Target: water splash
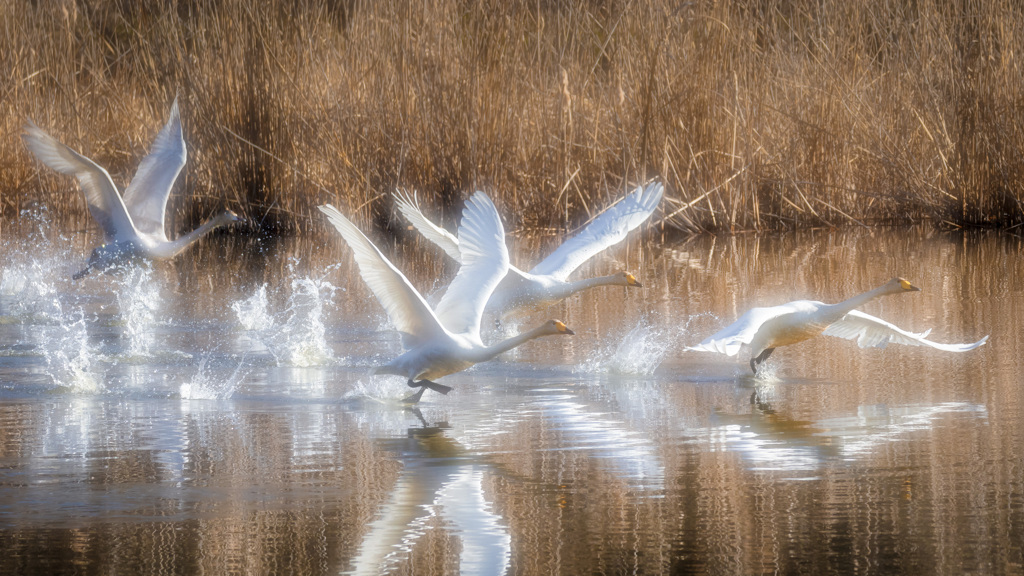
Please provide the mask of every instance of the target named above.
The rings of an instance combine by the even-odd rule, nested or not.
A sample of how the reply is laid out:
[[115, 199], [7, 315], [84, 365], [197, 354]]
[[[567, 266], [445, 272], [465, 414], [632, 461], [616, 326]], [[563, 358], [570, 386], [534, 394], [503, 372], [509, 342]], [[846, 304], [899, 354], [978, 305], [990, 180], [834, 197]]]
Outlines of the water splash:
[[5, 323], [30, 322], [35, 323], [47, 323], [57, 321], [61, 319], [61, 307], [57, 283], [50, 278], [52, 271], [52, 263], [32, 258], [25, 261], [6, 264], [0, 270], [0, 322]]
[[639, 319], [636, 325], [617, 343], [598, 352], [579, 366], [578, 371], [589, 373], [598, 372], [625, 375], [648, 376], [654, 373], [669, 352], [686, 338], [692, 317], [687, 318], [685, 322], [666, 326], [657, 324], [646, 316]]
[[220, 371], [209, 369], [210, 357], [209, 353], [201, 358], [197, 371], [193, 378], [179, 387], [179, 395], [184, 400], [221, 400], [230, 398], [247, 374], [243, 369], [244, 361], [239, 362], [232, 374], [225, 379]]
[[782, 381], [779, 373], [781, 365], [773, 362], [770, 359], [758, 365], [756, 372], [753, 377], [758, 385], [769, 387]]
[[273, 323], [273, 318], [268, 312], [267, 284], [263, 284], [253, 295], [246, 299], [235, 302], [231, 304], [231, 308], [234, 312], [239, 322], [246, 331], [253, 331]]
[[115, 292], [124, 328], [124, 334], [128, 341], [127, 352], [128, 359], [147, 358], [152, 356], [151, 351], [154, 341], [152, 330], [157, 323], [157, 316], [162, 304], [159, 284], [153, 280], [153, 267], [147, 264], [131, 266], [124, 269], [124, 277], [118, 280]]
[[[374, 405], [394, 407], [407, 407], [403, 400], [418, 390], [408, 387], [404, 378], [391, 375], [375, 375], [373, 370], [369, 370], [365, 376], [357, 378], [350, 387], [341, 397], [341, 401], [362, 404], [368, 402]], [[423, 403], [428, 403], [439, 398], [446, 397], [428, 391], [424, 396]]]
[[269, 311], [267, 288], [264, 284], [249, 298], [233, 303], [231, 307], [235, 313], [240, 325], [258, 342], [266, 348], [279, 366], [285, 365], [305, 367], [337, 363], [326, 339], [326, 328], [324, 324], [324, 305], [331, 300], [338, 288], [322, 278], [301, 277], [292, 279], [290, 286], [291, 291], [284, 311], [275, 315]]
[[611, 355], [602, 362], [603, 368], [609, 372], [617, 374], [638, 375], [651, 375], [661, 363], [670, 346], [676, 339], [669, 329], [653, 326], [647, 318], [641, 318], [633, 329], [620, 341]]
[[653, 374], [669, 354], [673, 352], [681, 353], [687, 341], [692, 339], [691, 327], [696, 320], [709, 316], [706, 312], [679, 318], [673, 318], [671, 324], [662, 324], [648, 316], [641, 317], [632, 329], [618, 342], [603, 348], [578, 366], [576, 371], [583, 373], [604, 373], [637, 376], [649, 376]]
[[80, 394], [94, 394], [102, 392], [105, 388], [99, 377], [93, 370], [93, 361], [97, 356], [96, 351], [90, 348], [84, 313], [81, 309], [76, 309], [72, 313], [62, 317], [61, 323], [57, 326], [56, 334], [47, 338], [43, 347], [48, 372], [56, 385]]

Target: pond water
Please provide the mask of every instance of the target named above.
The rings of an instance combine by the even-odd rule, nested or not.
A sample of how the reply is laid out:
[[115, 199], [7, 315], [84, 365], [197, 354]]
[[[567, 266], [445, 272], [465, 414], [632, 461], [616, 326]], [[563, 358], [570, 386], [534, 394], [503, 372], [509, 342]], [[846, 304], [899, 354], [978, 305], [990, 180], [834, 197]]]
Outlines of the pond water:
[[[577, 334], [532, 342], [495, 361], [441, 379], [455, 389], [448, 397], [429, 392], [414, 410], [398, 402], [409, 391], [401, 378], [371, 372], [400, 351], [400, 340], [359, 278], [341, 238], [334, 235], [254, 241], [226, 236], [210, 237], [175, 262], [71, 281], [95, 241], [91, 233], [55, 234], [42, 218], [16, 234], [5, 228], [0, 250], [0, 574], [357, 574], [1020, 573], [1024, 568], [1024, 397], [1021, 374], [1024, 276], [1020, 238], [992, 233], [954, 234], [922, 229], [811, 231], [779, 236], [698, 237], [675, 245], [647, 246], [635, 238], [585, 264], [577, 276], [631, 269], [645, 283], [644, 289], [600, 288], [503, 326], [508, 331], [557, 316]], [[777, 350], [756, 379], [746, 359], [685, 351], [750, 308], [806, 298], [834, 302], [881, 284], [896, 274], [910, 279], [923, 291], [878, 299], [863, 310], [941, 342], [971, 342], [990, 334], [988, 344], [963, 355], [894, 345], [879, 351], [827, 336]], [[454, 272], [444, 255], [411, 237], [382, 245], [426, 293], [436, 292]], [[513, 245], [513, 260], [529, 268], [552, 242], [522, 240]]]

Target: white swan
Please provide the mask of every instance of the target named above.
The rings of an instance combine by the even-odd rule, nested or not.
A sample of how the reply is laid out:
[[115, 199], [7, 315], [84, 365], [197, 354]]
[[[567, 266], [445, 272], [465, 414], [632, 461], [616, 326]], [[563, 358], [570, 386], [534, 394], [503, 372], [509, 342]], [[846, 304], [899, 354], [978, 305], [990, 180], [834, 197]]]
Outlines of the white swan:
[[[573, 281], [567, 281], [568, 276], [588, 259], [607, 248], [622, 241], [628, 233], [649, 218], [662, 198], [665, 187], [659, 183], [653, 183], [644, 188], [638, 188], [598, 216], [577, 235], [564, 243], [545, 259], [527, 273], [510, 264], [508, 273], [495, 290], [487, 304], [487, 311], [504, 316], [526, 307], [542, 308], [558, 302], [579, 291], [598, 286], [615, 285], [643, 287], [634, 275], [624, 271], [612, 275]], [[459, 239], [425, 217], [419, 209], [416, 199], [400, 192], [396, 194], [396, 206], [409, 222], [426, 238], [439, 246], [451, 257], [458, 260], [460, 252]]]
[[421, 389], [407, 398], [406, 402], [417, 402], [427, 387], [446, 395], [451, 388], [431, 381], [492, 358], [534, 338], [555, 334], [573, 335], [562, 321], [551, 320], [534, 329], [490, 346], [484, 345], [480, 338], [480, 325], [485, 303], [508, 269], [508, 254], [504, 242], [504, 231], [496, 209], [485, 193], [477, 192], [467, 201], [459, 231], [461, 268], [433, 311], [421, 295], [361, 231], [331, 205], [319, 206], [353, 251], [361, 275], [403, 337], [403, 346], [408, 350], [391, 362], [377, 369], [378, 373], [399, 375], [408, 378], [407, 385]]
[[29, 150], [42, 162], [57, 172], [77, 177], [85, 196], [90, 212], [103, 230], [105, 243], [93, 251], [86, 268], [72, 276], [77, 279], [88, 274], [91, 269], [104, 269], [123, 261], [141, 257], [156, 260], [172, 258], [215, 227], [241, 220], [233, 211], [226, 210], [193, 231], [170, 242], [164, 228], [166, 204], [173, 184], [186, 161], [186, 152], [176, 98], [168, 122], [157, 135], [150, 152], [141, 162], [122, 199], [108, 172], [96, 163], [59, 142], [28, 119], [22, 136]]
[[910, 333], [882, 320], [854, 309], [880, 296], [921, 290], [905, 279], [894, 278], [883, 285], [839, 303], [830, 305], [815, 301], [796, 301], [777, 306], [751, 309], [732, 324], [687, 350], [719, 352], [731, 356], [737, 355], [743, 345], [749, 345], [751, 352], [750, 366], [756, 374], [758, 365], [765, 361], [777, 347], [797, 343], [821, 334], [856, 340], [860, 348], [873, 347], [883, 348], [889, 343], [929, 347], [950, 352], [962, 352], [976, 348], [987, 342], [988, 336], [969, 344], [941, 344], [925, 339], [930, 330], [922, 333]]

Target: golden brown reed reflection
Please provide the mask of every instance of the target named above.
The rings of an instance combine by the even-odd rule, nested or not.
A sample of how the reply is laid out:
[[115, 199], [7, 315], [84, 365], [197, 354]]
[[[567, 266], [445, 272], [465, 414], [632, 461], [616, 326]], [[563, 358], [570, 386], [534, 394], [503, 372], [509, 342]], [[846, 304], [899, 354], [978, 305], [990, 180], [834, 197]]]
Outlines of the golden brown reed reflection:
[[[45, 370], [44, 361], [11, 353], [39, 329], [29, 317], [0, 336], [4, 363], [0, 368], [0, 573], [301, 574], [608, 573], [1018, 573], [1024, 566], [1024, 391], [1019, 374], [1024, 313], [1024, 270], [1019, 239], [994, 234], [875, 229], [807, 232], [783, 236], [697, 237], [673, 246], [651, 247], [631, 241], [586, 265], [593, 274], [629, 267], [645, 285], [644, 290], [599, 289], [530, 315], [563, 317], [578, 333], [557, 345], [525, 346], [519, 353], [453, 377], [453, 394], [423, 403], [421, 415], [354, 393], [378, 357], [367, 353], [358, 367], [329, 363], [304, 368], [302, 383], [291, 368], [259, 357], [230, 400], [190, 401], [179, 398], [173, 371], [194, 370], [191, 360], [137, 365], [131, 387], [112, 382], [103, 394], [77, 395], [39, 385], [29, 374]], [[379, 348], [384, 316], [357, 276], [344, 247], [328, 237], [253, 242], [231, 237], [209, 237], [187, 258], [156, 268], [167, 284], [160, 322], [214, 318], [221, 333], [195, 335], [200, 342], [241, 331], [229, 308], [264, 284], [277, 291], [297, 277], [325, 278], [339, 288], [326, 308], [329, 341], [341, 359], [357, 346]], [[860, 349], [853, 342], [825, 337], [780, 349], [770, 360], [772, 379], [753, 379], [745, 360], [681, 352], [750, 308], [802, 298], [838, 301], [898, 274], [909, 279], [923, 291], [871, 304], [865, 311], [915, 332], [930, 328], [936, 341], [972, 341], [990, 333], [988, 345], [960, 356], [919, 348]], [[451, 277], [444, 256], [408, 238], [386, 248], [427, 294]], [[671, 340], [649, 371], [629, 375], [607, 369], [607, 360], [624, 338]], [[515, 239], [512, 254], [543, 254], [545, 239]], [[107, 281], [75, 286], [101, 300]], [[383, 378], [380, 389], [404, 393], [400, 379]]]

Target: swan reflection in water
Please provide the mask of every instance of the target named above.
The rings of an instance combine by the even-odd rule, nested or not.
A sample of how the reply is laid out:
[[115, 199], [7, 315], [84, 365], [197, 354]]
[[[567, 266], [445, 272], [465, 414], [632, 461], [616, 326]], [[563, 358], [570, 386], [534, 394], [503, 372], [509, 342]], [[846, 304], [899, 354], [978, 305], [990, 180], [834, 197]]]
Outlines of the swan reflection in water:
[[384, 447], [394, 452], [403, 465], [403, 469], [388, 499], [363, 539], [349, 574], [361, 575], [385, 573], [409, 557], [416, 542], [427, 533], [438, 520], [444, 521], [461, 541], [459, 574], [503, 574], [508, 570], [511, 546], [511, 537], [505, 522], [494, 510], [493, 504], [487, 500], [483, 487], [484, 476], [492, 466], [482, 461], [445, 433], [449, 428], [445, 423], [430, 427], [417, 409], [409, 409], [422, 421], [422, 427], [408, 428], [407, 438], [386, 440]]
[[886, 404], [857, 406], [856, 415], [813, 420], [802, 420], [788, 416], [761, 402], [755, 402], [751, 414], [728, 414], [716, 412], [712, 426], [704, 432], [712, 443], [721, 444], [738, 453], [749, 463], [752, 470], [795, 471], [811, 472], [819, 470], [828, 462], [837, 460], [850, 461], [870, 456], [873, 450], [886, 443], [904, 441], [914, 432], [936, 429], [941, 418], [988, 418], [985, 405], [955, 402], [949, 402], [932, 405], [911, 404], [891, 407]]

